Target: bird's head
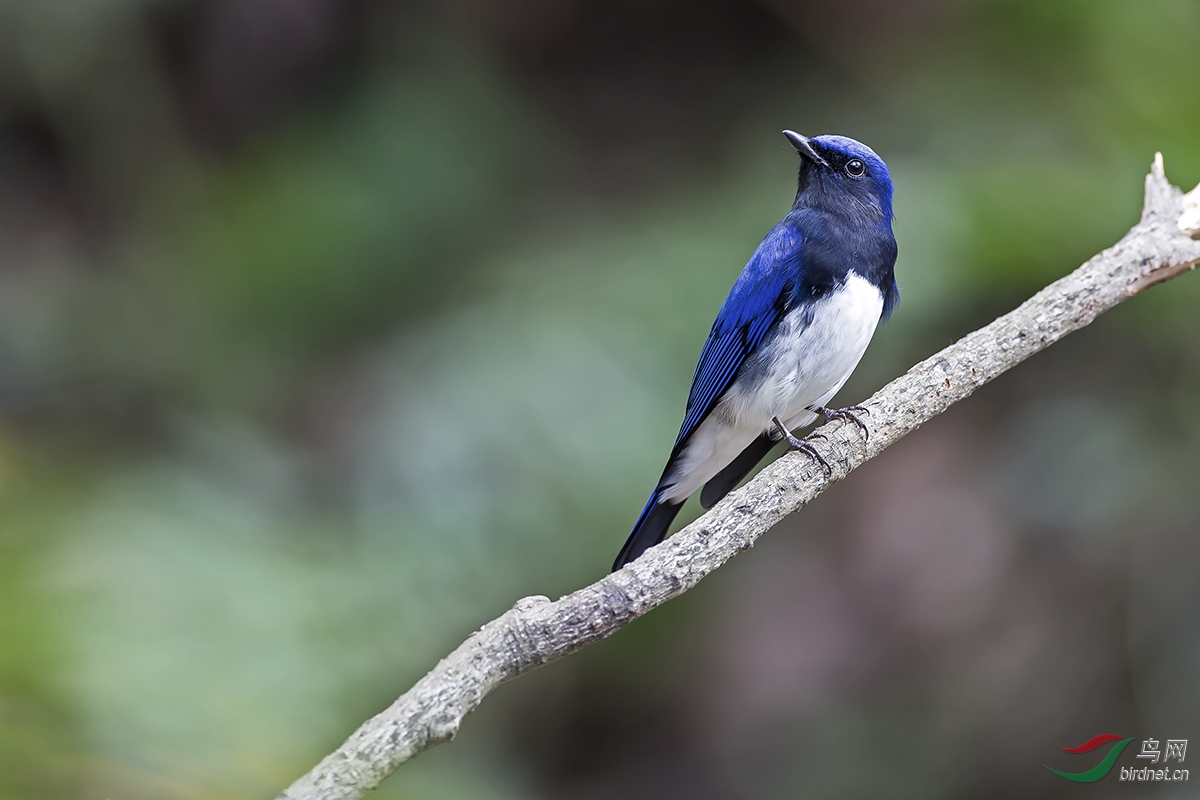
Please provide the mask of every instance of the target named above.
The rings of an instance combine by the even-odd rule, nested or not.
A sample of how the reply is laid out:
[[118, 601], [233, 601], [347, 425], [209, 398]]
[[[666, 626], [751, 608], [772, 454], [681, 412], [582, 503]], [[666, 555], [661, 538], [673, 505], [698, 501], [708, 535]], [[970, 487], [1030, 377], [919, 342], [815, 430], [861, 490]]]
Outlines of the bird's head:
[[877, 216], [882, 222], [890, 223], [893, 215], [892, 206], [893, 186], [887, 166], [871, 148], [851, 138], [835, 135], [825, 135], [809, 138], [785, 129], [784, 134], [802, 158], [796, 207], [817, 207], [837, 212], [855, 210], [868, 216]]

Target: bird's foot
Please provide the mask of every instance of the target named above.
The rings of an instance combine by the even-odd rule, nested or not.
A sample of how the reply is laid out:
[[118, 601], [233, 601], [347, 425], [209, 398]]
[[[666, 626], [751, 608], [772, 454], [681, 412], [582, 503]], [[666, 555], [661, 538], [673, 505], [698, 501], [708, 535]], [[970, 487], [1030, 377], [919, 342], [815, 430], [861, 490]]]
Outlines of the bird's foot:
[[829, 409], [817, 406], [810, 409], [810, 410], [823, 416], [825, 423], [829, 423], [833, 419], [839, 418], [851, 421], [859, 427], [864, 432], [864, 439], [869, 439], [869, 430], [867, 426], [858, 415], [858, 413], [869, 414], [869, 410], [865, 407], [857, 405], [839, 409]]
[[803, 439], [797, 437], [790, 433], [777, 416], [772, 418], [773, 423], [788, 445], [789, 449], [806, 453], [823, 467], [827, 475], [832, 475], [832, 468], [826, 460], [812, 445], [808, 440], [814, 438], [826, 439], [825, 435], [818, 433], [813, 433]]

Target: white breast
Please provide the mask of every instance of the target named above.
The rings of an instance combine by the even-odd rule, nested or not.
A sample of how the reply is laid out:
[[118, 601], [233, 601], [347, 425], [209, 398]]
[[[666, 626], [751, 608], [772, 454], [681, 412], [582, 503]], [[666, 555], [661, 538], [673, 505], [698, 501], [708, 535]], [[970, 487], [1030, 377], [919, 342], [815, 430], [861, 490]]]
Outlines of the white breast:
[[725, 396], [696, 432], [666, 482], [673, 484], [663, 497], [677, 503], [708, 481], [764, 431], [773, 431], [772, 417], [778, 416], [790, 430], [812, 423], [816, 416], [806, 409], [828, 403], [854, 370], [870, 342], [883, 310], [883, 294], [876, 286], [852, 272], [843, 285], [815, 302], [809, 319], [803, 310], [794, 310], [781, 320], [776, 331], [750, 358]]
[[759, 423], [764, 431], [775, 414], [786, 423], [804, 415], [806, 408], [825, 405], [843, 385], [859, 362], [872, 337], [882, 313], [883, 295], [877, 287], [858, 275], [850, 272], [845, 284], [817, 301], [812, 308], [811, 322], [807, 324], [802, 311], [793, 311], [780, 322], [779, 332], [755, 354], [759, 375], [745, 369], [746, 380], [737, 382], [726, 395], [731, 417]]

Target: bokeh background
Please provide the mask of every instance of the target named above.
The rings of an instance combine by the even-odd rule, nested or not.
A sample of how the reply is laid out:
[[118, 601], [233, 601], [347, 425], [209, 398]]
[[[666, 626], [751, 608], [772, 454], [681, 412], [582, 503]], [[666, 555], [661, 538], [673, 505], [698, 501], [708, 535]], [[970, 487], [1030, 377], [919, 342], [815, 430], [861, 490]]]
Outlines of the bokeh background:
[[[1113, 242], [1137, 220], [1143, 176], [1158, 149], [1176, 185], [1200, 181], [1200, 5], [1190, 0], [1001, 0], [825, 3], [776, 0], [8, 0], [0, 4], [0, 798], [256, 798], [273, 796], [472, 631], [526, 594], [559, 595], [602, 576], [649, 492], [677, 430], [695, 359], [715, 312], [746, 257], [792, 201], [797, 160], [778, 131], [846, 133], [874, 145], [895, 175], [901, 304], [839, 399], [848, 405]], [[1197, 789], [1064, 782], [1041, 765], [1082, 772], [1095, 761], [1059, 752], [1096, 734], [1200, 740], [1200, 276], [1187, 276], [1135, 299], [956, 406], [786, 522], [701, 586], [605, 642], [499, 689], [467, 722], [457, 742], [424, 754], [383, 784], [381, 799], [1187, 797]]]

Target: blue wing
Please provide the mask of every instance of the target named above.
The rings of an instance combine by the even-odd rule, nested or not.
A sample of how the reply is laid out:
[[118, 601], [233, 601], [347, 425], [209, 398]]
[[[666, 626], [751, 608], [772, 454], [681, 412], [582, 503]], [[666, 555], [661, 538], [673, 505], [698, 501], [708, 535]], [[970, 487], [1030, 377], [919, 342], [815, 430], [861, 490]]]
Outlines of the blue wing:
[[688, 439], [708, 416], [736, 377], [738, 371], [772, 326], [786, 313], [794, 298], [801, 273], [802, 243], [800, 232], [785, 219], [763, 241], [737, 279], [719, 313], [699, 358], [688, 400], [686, 413], [669, 462], [673, 461]]

